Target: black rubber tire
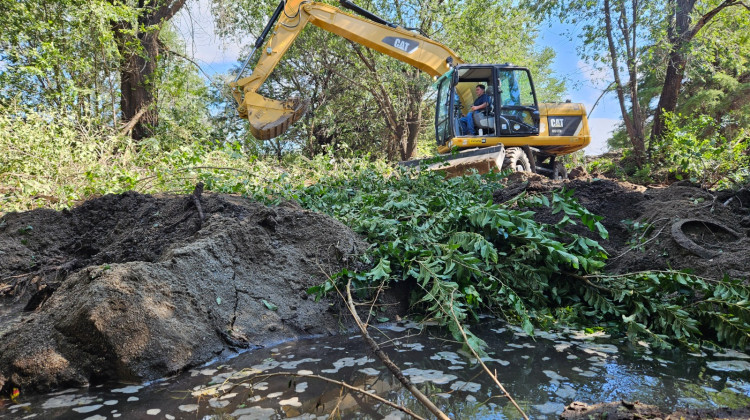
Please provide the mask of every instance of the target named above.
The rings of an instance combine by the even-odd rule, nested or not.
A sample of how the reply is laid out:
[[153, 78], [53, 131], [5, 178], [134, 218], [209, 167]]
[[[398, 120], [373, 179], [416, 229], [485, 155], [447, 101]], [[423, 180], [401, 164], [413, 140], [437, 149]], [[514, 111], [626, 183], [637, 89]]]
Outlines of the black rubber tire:
[[503, 170], [508, 169], [512, 170], [514, 172], [532, 172], [530, 163], [526, 154], [521, 148], [517, 147], [506, 148], [506, 154], [503, 163]]
[[[716, 249], [710, 249], [695, 242], [683, 232], [683, 226], [689, 224], [699, 224], [715, 232], [722, 231], [734, 237], [737, 242], [743, 236], [739, 233], [717, 221], [713, 221], [698, 219], [684, 219], [673, 223], [671, 230], [673, 239], [681, 246], [692, 253], [704, 259], [710, 259], [720, 255], [723, 251]], [[726, 244], [727, 248], [731, 249], [732, 240]]]
[[564, 164], [560, 161], [556, 161], [554, 164], [552, 178], [554, 180], [567, 180], [568, 176], [567, 171]]

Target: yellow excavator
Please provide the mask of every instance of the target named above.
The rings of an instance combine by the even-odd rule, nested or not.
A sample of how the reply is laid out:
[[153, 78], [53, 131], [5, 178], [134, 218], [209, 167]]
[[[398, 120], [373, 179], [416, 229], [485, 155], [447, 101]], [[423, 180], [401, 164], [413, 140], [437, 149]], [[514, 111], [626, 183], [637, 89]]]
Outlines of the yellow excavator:
[[[251, 134], [262, 141], [279, 136], [304, 115], [308, 102], [298, 99], [281, 101], [264, 97], [257, 92], [290, 46], [308, 23], [414, 66], [434, 77], [436, 90], [435, 134], [439, 153], [445, 154], [445, 161], [431, 165], [455, 175], [471, 167], [483, 172], [495, 169], [536, 172], [558, 179], [566, 177], [565, 166], [555, 158], [580, 150], [589, 144], [590, 136], [585, 108], [580, 103], [538, 103], [531, 74], [527, 68], [508, 64], [466, 64], [448, 47], [414, 31], [388, 22], [347, 0], [340, 0], [341, 6], [360, 15], [356, 16], [329, 5], [305, 0], [282, 0], [256, 42], [253, 50], [232, 85], [240, 116], [249, 119]], [[477, 85], [485, 86], [488, 105], [481, 110], [472, 113], [473, 131], [468, 132], [465, 117], [474, 101], [474, 92]], [[249, 62], [264, 44], [256, 64], [249, 77], [241, 78]], [[419, 165], [420, 161], [408, 161], [406, 165]]]

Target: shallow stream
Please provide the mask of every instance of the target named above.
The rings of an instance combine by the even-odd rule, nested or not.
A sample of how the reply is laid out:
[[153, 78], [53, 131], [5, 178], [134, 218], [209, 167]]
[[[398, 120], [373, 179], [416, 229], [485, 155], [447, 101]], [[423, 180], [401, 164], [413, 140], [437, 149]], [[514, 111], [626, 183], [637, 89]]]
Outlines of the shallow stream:
[[[282, 419], [287, 418], [310, 419], [335, 417], [365, 419], [399, 419], [408, 417], [396, 409], [319, 379], [294, 375], [320, 375], [373, 392], [395, 403], [404, 405], [427, 418], [431, 417], [368, 350], [363, 340], [356, 336], [321, 337], [289, 342], [242, 354], [230, 360], [203, 366], [174, 377], [148, 384], [104, 384], [85, 389], [71, 389], [34, 397], [20, 395], [15, 404], [7, 400], [0, 402], [0, 418], [79, 419]], [[485, 361], [490, 368], [497, 371], [500, 381], [529, 416], [534, 419], [555, 418], [572, 401], [591, 403], [625, 400], [657, 405], [670, 410], [679, 407], [707, 408], [717, 406], [738, 407], [750, 405], [750, 356], [734, 351], [653, 351], [644, 346], [613, 339], [601, 333], [590, 334], [569, 330], [550, 332], [538, 331], [534, 338], [487, 317], [475, 332], [488, 342], [491, 354]], [[385, 326], [378, 338], [391, 358], [416, 385], [454, 419], [511, 419], [521, 417], [482, 371], [480, 366], [462, 353], [461, 347], [430, 328], [420, 329], [415, 323]]]

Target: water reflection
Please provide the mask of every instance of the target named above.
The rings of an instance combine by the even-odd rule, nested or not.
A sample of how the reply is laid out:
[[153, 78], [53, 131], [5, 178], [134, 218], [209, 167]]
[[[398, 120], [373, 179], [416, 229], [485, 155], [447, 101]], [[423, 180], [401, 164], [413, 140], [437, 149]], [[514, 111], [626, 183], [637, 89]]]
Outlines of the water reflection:
[[[404, 414], [367, 396], [309, 376], [319, 375], [349, 384], [402, 405], [426, 417], [430, 417], [370, 353], [361, 339], [355, 336], [317, 338], [281, 344], [276, 347], [246, 353], [226, 362], [197, 368], [173, 378], [146, 386], [116, 384], [104, 385], [86, 390], [69, 390], [21, 401], [19, 405], [6, 401], [0, 411], [0, 418], [43, 418], [74, 419], [141, 418], [192, 419], [199, 418], [278, 419], [287, 418], [308, 419], [336, 417], [364, 419], [391, 419], [408, 418]], [[484, 321], [476, 333], [488, 342], [491, 351], [485, 361], [491, 369], [496, 369], [500, 380], [523, 409], [533, 418], [554, 418], [574, 399], [590, 403], [606, 401], [636, 400], [670, 409], [681, 407], [744, 406], [750, 404], [750, 357], [737, 352], [689, 354], [681, 351], [653, 352], [646, 347], [611, 339], [603, 333], [589, 334], [568, 330], [553, 333], [538, 331], [534, 340], [516, 329]], [[521, 417], [483, 372], [457, 345], [433, 330], [422, 330], [414, 323], [387, 328], [380, 337], [388, 354], [410, 379], [442, 409], [454, 419], [512, 419]]]

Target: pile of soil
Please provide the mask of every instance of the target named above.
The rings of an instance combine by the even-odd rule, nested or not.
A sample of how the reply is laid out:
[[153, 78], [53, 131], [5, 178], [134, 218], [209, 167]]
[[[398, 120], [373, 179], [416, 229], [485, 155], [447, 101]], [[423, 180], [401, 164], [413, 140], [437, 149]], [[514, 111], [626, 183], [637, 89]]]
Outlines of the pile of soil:
[[194, 195], [153, 197], [132, 192], [93, 199], [69, 211], [40, 210], [8, 214], [0, 218], [0, 294], [14, 297], [19, 303], [8, 306], [9, 297], [3, 298], [4, 313], [0, 333], [0, 386], [42, 391], [63, 386], [79, 386], [110, 379], [141, 381], [163, 377], [236, 351], [301, 336], [336, 333], [345, 322], [329, 302], [309, 299], [305, 289], [322, 283], [326, 277], [356, 262], [368, 245], [345, 226], [331, 218], [299, 208], [293, 202], [274, 208], [234, 196], [200, 194], [199, 190]]
[[[750, 218], [750, 190], [746, 188], [738, 191], [713, 192], [687, 182], [675, 183], [665, 187], [651, 188], [604, 178], [592, 178], [582, 172], [577, 179], [566, 181], [553, 181], [534, 174], [515, 173], [509, 179], [507, 188], [496, 191], [493, 198], [496, 203], [505, 202], [523, 192], [544, 194], [564, 188], [574, 190], [574, 196], [582, 206], [594, 214], [604, 217], [601, 221], [609, 233], [608, 239], [603, 239], [580, 224], [568, 228], [571, 232], [598, 240], [609, 254], [606, 271], [613, 274], [648, 270], [685, 269], [704, 277], [719, 279], [726, 277], [750, 282]], [[562, 213], [554, 214], [548, 209], [536, 209], [539, 222], [555, 223], [561, 220]]]

